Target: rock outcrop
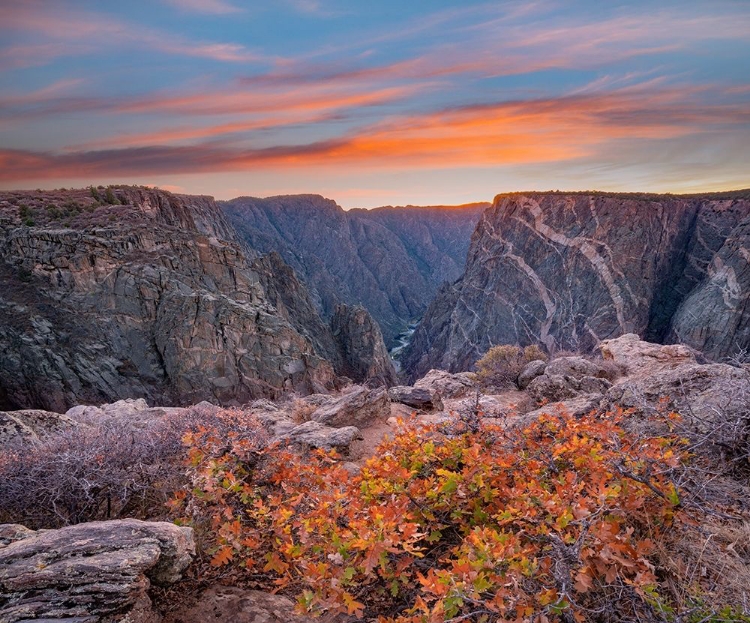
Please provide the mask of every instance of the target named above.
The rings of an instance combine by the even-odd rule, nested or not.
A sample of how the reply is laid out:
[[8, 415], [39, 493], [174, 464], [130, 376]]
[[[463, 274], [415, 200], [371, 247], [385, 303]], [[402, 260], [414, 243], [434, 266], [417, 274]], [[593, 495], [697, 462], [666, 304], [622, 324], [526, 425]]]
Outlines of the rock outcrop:
[[[155, 623], [160, 620], [152, 609], [148, 591], [150, 584], [165, 585], [176, 582], [192, 560], [194, 549], [192, 529], [167, 523], [124, 520], [85, 523], [56, 530], [27, 531], [11, 526], [14, 537], [0, 543], [0, 620], [7, 623], [35, 620], [46, 621], [74, 621], [78, 623], [105, 623], [126, 620], [136, 623]], [[6, 528], [0, 534], [12, 532]]]
[[658, 345], [642, 341], [633, 333], [603, 342], [600, 347], [604, 357], [614, 361], [628, 371], [628, 375], [615, 384], [605, 395], [609, 403], [647, 412], [670, 408], [680, 413], [690, 426], [707, 434], [707, 443], [720, 446], [724, 443], [741, 440], [750, 434], [750, 371], [725, 364], [705, 363], [699, 353], [683, 345]]
[[476, 388], [476, 384], [471, 373], [460, 373], [452, 374], [442, 370], [432, 369], [423, 377], [414, 383], [414, 388], [426, 389], [444, 398], [456, 398], [464, 396]]
[[[227, 404], [240, 403], [263, 396], [275, 397], [288, 390], [306, 393], [333, 388], [337, 369], [342, 368], [341, 346], [312, 303], [305, 288], [279, 255], [262, 256], [241, 241], [212, 199], [136, 187], [116, 187], [106, 205], [94, 200], [88, 191], [58, 191], [57, 195], [44, 195], [44, 202], [55, 202], [75, 216], [60, 217], [62, 207], [40, 205], [40, 198], [21, 194], [21, 200], [31, 202], [33, 209], [19, 202], [18, 193], [6, 193], [17, 205], [4, 201], [0, 211], [0, 319], [0, 409], [33, 407], [62, 412], [74, 404], [111, 402], [127, 398], [143, 398], [154, 404], [191, 404], [204, 400]], [[351, 353], [358, 353], [366, 337], [363, 331]], [[378, 336], [368, 336], [376, 352]], [[22, 210], [39, 220], [22, 219]], [[352, 359], [350, 367], [362, 364]]]
[[310, 415], [311, 420], [333, 427], [348, 426], [352, 425], [361, 427], [377, 420], [387, 418], [390, 413], [390, 402], [387, 391], [383, 388], [371, 389], [361, 386], [353, 386], [345, 389], [341, 396], [331, 397], [323, 397], [320, 405]]
[[370, 381], [376, 384], [391, 386], [397, 382], [397, 375], [385, 345], [379, 328], [365, 308], [358, 306], [353, 307], [341, 304], [336, 306], [331, 322], [331, 329], [338, 346], [341, 362], [339, 370], [345, 376], [359, 382]]
[[319, 310], [327, 319], [335, 315], [336, 304], [363, 305], [380, 325], [388, 349], [396, 345], [395, 337], [413, 320], [422, 314], [442, 282], [455, 280], [461, 275], [471, 234], [481, 213], [489, 204], [442, 207], [386, 207], [373, 210], [344, 210], [332, 201], [316, 195], [296, 195], [265, 198], [243, 197], [220, 203], [228, 219], [247, 243], [262, 253], [277, 251], [307, 285]]
[[49, 434], [71, 429], [76, 426], [76, 421], [66, 415], [40, 410], [18, 410], [20, 411], [0, 412], [0, 446], [16, 441], [29, 441], [41, 438]]
[[710, 358], [719, 359], [750, 347], [750, 298], [747, 237], [750, 226], [750, 191], [701, 196], [538, 193], [500, 195], [482, 217], [472, 238], [464, 276], [453, 285], [442, 288], [428, 310], [403, 358], [404, 367], [415, 379], [431, 368], [466, 371], [492, 344], [540, 344], [551, 350], [592, 351], [601, 340], [632, 332], [653, 342], [682, 341], [704, 351]]

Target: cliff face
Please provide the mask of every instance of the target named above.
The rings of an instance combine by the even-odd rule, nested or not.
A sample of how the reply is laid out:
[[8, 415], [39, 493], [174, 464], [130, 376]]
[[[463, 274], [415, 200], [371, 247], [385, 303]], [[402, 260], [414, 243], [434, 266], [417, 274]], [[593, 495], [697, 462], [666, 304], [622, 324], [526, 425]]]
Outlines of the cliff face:
[[481, 204], [452, 208], [434, 208], [412, 207], [345, 211], [332, 201], [316, 195], [296, 195], [262, 199], [243, 197], [220, 204], [242, 239], [251, 247], [263, 253], [277, 251], [307, 285], [318, 309], [326, 317], [331, 319], [338, 303], [364, 306], [380, 325], [386, 344], [391, 347], [397, 334], [412, 320], [422, 314], [442, 282], [455, 280], [462, 272], [470, 237], [481, 212], [489, 204]]
[[377, 383], [389, 386], [397, 384], [397, 374], [384, 344], [380, 330], [368, 312], [362, 307], [351, 307], [343, 304], [337, 306], [331, 321], [333, 336], [337, 339], [342, 361], [342, 373], [354, 379], [371, 379]]
[[698, 196], [534, 193], [500, 196], [483, 215], [473, 235], [464, 276], [452, 286], [444, 288], [429, 307], [404, 358], [405, 368], [416, 377], [433, 368], [466, 370], [492, 345], [504, 343], [541, 344], [550, 349], [592, 350], [601, 340], [633, 332], [654, 341], [683, 341], [719, 359], [748, 346], [748, 252], [747, 239], [750, 193]]
[[60, 411], [79, 403], [139, 397], [158, 404], [189, 404], [206, 399], [227, 403], [280, 394], [281, 390], [318, 391], [333, 385], [334, 367], [325, 357], [336, 350], [331, 336], [317, 333], [322, 322], [293, 275], [286, 274], [268, 258], [250, 261], [235, 240], [235, 234], [211, 198], [182, 196], [139, 188], [116, 188], [114, 195], [123, 205], [95, 205], [85, 191], [68, 191], [40, 198], [33, 194], [4, 193], [0, 200], [0, 400], [5, 408], [36, 407]]

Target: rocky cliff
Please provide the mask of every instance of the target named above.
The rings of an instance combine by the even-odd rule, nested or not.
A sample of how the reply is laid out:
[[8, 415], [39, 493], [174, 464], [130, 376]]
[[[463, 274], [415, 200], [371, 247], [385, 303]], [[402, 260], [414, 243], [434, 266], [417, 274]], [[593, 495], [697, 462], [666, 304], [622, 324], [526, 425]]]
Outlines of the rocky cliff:
[[444, 287], [431, 304], [404, 357], [404, 365], [416, 378], [431, 368], [466, 370], [492, 345], [505, 343], [540, 344], [550, 349], [592, 350], [601, 340], [634, 332], [653, 342], [682, 341], [719, 360], [750, 346], [748, 302], [750, 191], [699, 196], [647, 195], [595, 193], [537, 193], [500, 195], [482, 217], [472, 237], [465, 273], [454, 285]]
[[409, 322], [422, 314], [442, 282], [456, 280], [462, 272], [471, 234], [481, 213], [490, 204], [476, 204], [454, 207], [389, 207], [372, 210], [345, 211], [334, 202], [316, 195], [276, 196], [264, 199], [244, 197], [220, 203], [226, 215], [249, 246], [263, 253], [277, 251], [307, 285], [318, 308], [324, 317], [331, 318], [338, 303], [364, 306], [380, 325], [385, 341], [389, 348], [395, 345], [395, 338]]
[[362, 307], [353, 307], [341, 304], [336, 306], [331, 322], [331, 327], [334, 337], [337, 341], [343, 364], [341, 368], [344, 374], [354, 379], [371, 379], [377, 383], [389, 386], [397, 384], [397, 375], [383, 341], [381, 332], [369, 313]]
[[332, 387], [339, 358], [339, 347], [313, 307], [304, 288], [278, 257], [253, 259], [211, 198], [183, 196], [143, 188], [121, 187], [97, 191], [60, 191], [45, 193], [3, 193], [0, 197], [0, 391], [0, 408], [38, 407], [61, 412], [74, 403], [107, 401], [140, 396], [158, 404], [187, 404], [206, 399], [227, 404], [291, 390], [306, 393]]

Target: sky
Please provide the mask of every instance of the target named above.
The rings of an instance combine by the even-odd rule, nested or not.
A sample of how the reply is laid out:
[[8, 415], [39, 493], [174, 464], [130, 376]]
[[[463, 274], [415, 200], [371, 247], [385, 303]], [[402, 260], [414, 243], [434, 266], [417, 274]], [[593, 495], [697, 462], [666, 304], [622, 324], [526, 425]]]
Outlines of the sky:
[[584, 190], [697, 192], [750, 187], [750, 0], [583, 1], [307, 0], [0, 0], [0, 185], [1, 189], [79, 187], [94, 184], [141, 184], [226, 199], [242, 195], [321, 193], [347, 208], [413, 204], [450, 204], [490, 200], [497, 193], [519, 190]]

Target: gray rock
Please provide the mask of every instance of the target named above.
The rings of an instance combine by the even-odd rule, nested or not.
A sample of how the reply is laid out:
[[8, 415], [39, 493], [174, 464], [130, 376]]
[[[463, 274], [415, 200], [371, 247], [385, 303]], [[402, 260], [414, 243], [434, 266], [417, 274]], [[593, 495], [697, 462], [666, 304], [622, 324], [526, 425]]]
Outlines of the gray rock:
[[0, 548], [1, 548], [13, 542], [27, 538], [33, 535], [34, 531], [29, 529], [22, 525], [16, 524], [0, 524]]
[[527, 388], [528, 394], [538, 401], [560, 402], [584, 394], [595, 395], [601, 397], [612, 385], [607, 379], [585, 376], [579, 379], [571, 376], [545, 374], [537, 377], [530, 382]]
[[190, 603], [165, 616], [163, 623], [200, 623], [204, 622], [223, 623], [312, 623], [315, 619], [298, 615], [295, 611], [293, 602], [285, 597], [239, 587], [215, 586], [203, 592], [194, 603]]
[[698, 451], [712, 457], [723, 456], [736, 450], [746, 455], [746, 441], [750, 436], [750, 372], [746, 369], [720, 364], [702, 364], [697, 362], [697, 353], [688, 347], [680, 345], [661, 345], [644, 342], [631, 334], [601, 343], [602, 355], [628, 368], [629, 375], [615, 383], [607, 393], [605, 399], [608, 405], [632, 408], [639, 414], [648, 416], [669, 409], [681, 414], [683, 431], [694, 440], [699, 439]]
[[452, 398], [458, 398], [466, 395], [476, 388], [476, 384], [471, 373], [451, 373], [444, 370], [432, 369], [423, 377], [415, 382], [413, 387], [427, 389], [447, 399]]
[[595, 377], [602, 377], [606, 376], [606, 370], [601, 366], [592, 361], [579, 356], [573, 356], [569, 357], [563, 357], [554, 359], [548, 363], [545, 373], [551, 375], [570, 376], [580, 380], [583, 376]]
[[165, 585], [178, 581], [194, 555], [192, 529], [161, 522], [146, 522], [128, 519], [114, 521], [85, 523], [59, 529], [35, 532], [0, 549], [0, 592], [4, 599], [0, 600], [0, 620], [11, 623], [27, 620], [84, 620], [89, 621], [122, 620], [127, 614], [134, 623], [156, 620], [147, 592], [150, 584]]
[[534, 400], [539, 401], [557, 402], [572, 398], [578, 395], [578, 384], [573, 377], [566, 377], [559, 375], [552, 375], [544, 374], [533, 379], [528, 385], [527, 390]]
[[307, 448], [335, 449], [347, 453], [352, 442], [361, 437], [359, 429], [355, 426], [331, 427], [315, 421], [308, 421], [293, 427], [277, 438], [282, 441]]
[[334, 427], [349, 426], [355, 426], [362, 427], [376, 420], [385, 420], [390, 414], [390, 402], [385, 388], [371, 389], [361, 386], [352, 386], [341, 396], [315, 410], [310, 417], [311, 420]]
[[443, 410], [443, 404], [438, 394], [426, 388], [406, 386], [395, 386], [388, 389], [388, 396], [392, 402], [400, 403], [421, 410]]
[[750, 228], [750, 198], [739, 193], [705, 197], [653, 195], [531, 193], [499, 195], [481, 218], [474, 233], [463, 277], [440, 291], [430, 305], [401, 360], [411, 379], [432, 368], [467, 371], [493, 344], [544, 344], [549, 352], [559, 349], [592, 352], [601, 340], [632, 332], [654, 342], [681, 340], [703, 349], [707, 356], [718, 359], [750, 346], [749, 257], [747, 239]]
[[19, 410], [21, 411], [0, 412], [0, 446], [15, 441], [31, 441], [42, 438], [47, 435], [61, 431], [72, 429], [77, 425], [75, 421], [66, 415], [40, 410]]
[[516, 381], [519, 389], [523, 390], [526, 389], [532, 380], [545, 373], [547, 363], [542, 360], [535, 360], [526, 364], [519, 374]]

